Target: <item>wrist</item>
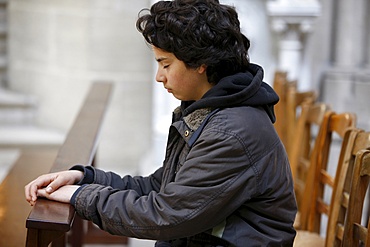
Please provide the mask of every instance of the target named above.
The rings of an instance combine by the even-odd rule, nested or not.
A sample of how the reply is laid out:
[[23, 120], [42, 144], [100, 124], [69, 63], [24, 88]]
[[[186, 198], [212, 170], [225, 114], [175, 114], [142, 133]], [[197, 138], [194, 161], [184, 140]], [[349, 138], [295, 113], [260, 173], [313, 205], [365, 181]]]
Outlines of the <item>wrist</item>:
[[83, 189], [86, 185], [87, 184], [80, 186], [72, 195], [70, 199], [70, 204], [75, 207], [77, 194], [79, 193], [79, 191]]
[[76, 181], [75, 183], [79, 185], [86, 184], [88, 184], [93, 183], [94, 179], [94, 169], [92, 166], [88, 166], [76, 165], [72, 167], [69, 169], [75, 171], [79, 171], [83, 173], [83, 175], [80, 180]]
[[70, 172], [74, 175], [72, 175], [74, 179], [73, 180], [73, 184], [76, 184], [84, 178], [84, 172], [77, 170], [70, 170]]

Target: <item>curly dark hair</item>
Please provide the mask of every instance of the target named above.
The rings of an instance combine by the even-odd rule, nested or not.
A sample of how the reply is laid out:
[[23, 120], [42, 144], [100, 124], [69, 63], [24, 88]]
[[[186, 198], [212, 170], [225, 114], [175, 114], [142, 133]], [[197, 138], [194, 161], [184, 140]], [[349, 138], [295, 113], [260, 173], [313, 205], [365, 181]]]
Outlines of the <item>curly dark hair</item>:
[[160, 1], [152, 5], [150, 9], [144, 9], [139, 13], [139, 17], [136, 23], [137, 28], [143, 35], [147, 43], [168, 52], [172, 53], [180, 60], [184, 62], [187, 67], [196, 68], [204, 64], [207, 66], [207, 75], [209, 83], [217, 83], [222, 78], [226, 76], [245, 71], [249, 64], [248, 52], [250, 45], [250, 41], [240, 32], [240, 24], [236, 10], [230, 6], [221, 4], [216, 0], [175, 0], [173, 1]]

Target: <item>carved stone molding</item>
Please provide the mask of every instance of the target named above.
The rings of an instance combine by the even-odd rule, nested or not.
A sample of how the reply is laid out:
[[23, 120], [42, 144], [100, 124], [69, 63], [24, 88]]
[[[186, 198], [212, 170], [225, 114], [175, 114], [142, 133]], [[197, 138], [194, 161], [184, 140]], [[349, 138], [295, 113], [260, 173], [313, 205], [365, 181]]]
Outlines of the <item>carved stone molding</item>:
[[299, 28], [294, 30], [304, 33], [311, 32], [314, 24], [315, 19], [321, 14], [321, 7], [320, 3], [316, 0], [271, 0], [267, 2], [267, 11], [270, 17], [271, 21], [271, 26], [273, 30], [280, 33], [284, 32], [288, 30], [290, 26], [298, 27]]
[[304, 37], [313, 30], [315, 20], [321, 13], [321, 6], [318, 0], [271, 0], [267, 2], [267, 10], [270, 20], [271, 29], [278, 34], [279, 44], [279, 59], [278, 68], [282, 70], [287, 70], [289, 79], [297, 79], [302, 58], [302, 50], [304, 49], [303, 42]]

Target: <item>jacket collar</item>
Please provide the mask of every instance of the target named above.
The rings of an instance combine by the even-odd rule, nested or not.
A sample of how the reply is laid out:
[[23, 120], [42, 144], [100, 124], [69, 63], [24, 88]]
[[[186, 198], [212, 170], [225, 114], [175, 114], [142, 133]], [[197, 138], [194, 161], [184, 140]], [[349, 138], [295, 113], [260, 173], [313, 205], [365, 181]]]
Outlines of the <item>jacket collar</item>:
[[[175, 128], [185, 141], [190, 148], [191, 148], [198, 138], [202, 132], [208, 121], [214, 114], [220, 110], [220, 109], [205, 108], [201, 108], [196, 110], [189, 114], [183, 117], [177, 118], [177, 121], [174, 121], [171, 128]], [[181, 116], [181, 110], [180, 113], [176, 116]], [[176, 114], [174, 110], [174, 117]]]
[[194, 131], [199, 128], [199, 127], [212, 110], [211, 108], [200, 108], [202, 109], [198, 109], [193, 112], [189, 114], [183, 118], [185, 123], [190, 129]]
[[[199, 128], [199, 127], [208, 115], [212, 110], [211, 108], [202, 108], [194, 111], [183, 117], [183, 119], [185, 123], [189, 128], [190, 130], [194, 131]], [[173, 120], [179, 120], [179, 116], [181, 116], [181, 107], [177, 107], [174, 111], [174, 116], [178, 116]]]

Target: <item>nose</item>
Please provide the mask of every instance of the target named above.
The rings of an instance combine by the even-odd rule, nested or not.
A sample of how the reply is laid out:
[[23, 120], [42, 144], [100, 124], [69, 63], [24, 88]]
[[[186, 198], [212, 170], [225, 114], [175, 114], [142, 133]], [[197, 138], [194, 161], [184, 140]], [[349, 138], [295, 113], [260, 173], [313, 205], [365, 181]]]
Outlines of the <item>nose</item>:
[[157, 82], [163, 83], [165, 82], [165, 78], [164, 74], [160, 71], [160, 69], [159, 67], [156, 74], [156, 78], [155, 78]]

